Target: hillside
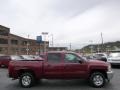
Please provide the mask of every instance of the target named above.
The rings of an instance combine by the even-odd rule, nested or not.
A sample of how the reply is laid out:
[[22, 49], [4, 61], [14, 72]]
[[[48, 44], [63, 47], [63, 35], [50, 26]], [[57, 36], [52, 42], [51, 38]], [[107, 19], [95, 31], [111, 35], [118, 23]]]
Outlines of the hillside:
[[93, 52], [105, 52], [113, 50], [120, 50], [120, 41], [115, 41], [117, 42], [109, 42], [102, 44], [98, 44], [88, 45], [84, 47], [81, 49], [80, 48], [80, 52], [88, 53]]

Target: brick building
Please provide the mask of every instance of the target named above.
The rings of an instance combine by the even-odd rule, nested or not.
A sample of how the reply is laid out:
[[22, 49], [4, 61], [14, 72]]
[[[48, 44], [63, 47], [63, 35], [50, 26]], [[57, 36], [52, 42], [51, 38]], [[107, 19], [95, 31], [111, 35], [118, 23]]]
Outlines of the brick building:
[[49, 51], [67, 51], [68, 50], [67, 47], [49, 47]]
[[[36, 41], [36, 40], [25, 38], [21, 37], [17, 35], [11, 34], [10, 32], [10, 28], [8, 28], [4, 26], [0, 25], [0, 54], [5, 54], [9, 55], [14, 54], [35, 54], [39, 52], [44, 52], [44, 41], [42, 44], [38, 44]], [[48, 50], [49, 44], [49, 42], [45, 42], [46, 44], [46, 50]]]

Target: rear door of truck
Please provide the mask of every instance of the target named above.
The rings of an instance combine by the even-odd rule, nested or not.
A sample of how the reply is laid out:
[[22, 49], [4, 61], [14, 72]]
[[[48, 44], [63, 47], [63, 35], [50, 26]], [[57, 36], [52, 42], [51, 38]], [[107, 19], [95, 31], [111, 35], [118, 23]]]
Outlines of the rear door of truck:
[[58, 78], [56, 79], [61, 78], [63, 77], [62, 72], [64, 68], [63, 59], [62, 57], [64, 56], [60, 53], [48, 53], [47, 55], [46, 62], [44, 64], [44, 77], [47, 78]]

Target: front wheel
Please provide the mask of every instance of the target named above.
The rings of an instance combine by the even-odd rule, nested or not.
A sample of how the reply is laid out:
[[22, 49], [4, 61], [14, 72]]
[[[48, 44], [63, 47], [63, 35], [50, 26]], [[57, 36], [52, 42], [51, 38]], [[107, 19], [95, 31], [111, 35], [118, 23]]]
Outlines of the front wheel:
[[33, 75], [30, 73], [23, 73], [20, 77], [19, 81], [21, 86], [27, 88], [31, 87], [34, 83], [35, 80]]
[[93, 86], [98, 88], [104, 86], [105, 84], [105, 75], [104, 77], [103, 73], [97, 72], [93, 72], [95, 73], [92, 73], [89, 79], [90, 84]]

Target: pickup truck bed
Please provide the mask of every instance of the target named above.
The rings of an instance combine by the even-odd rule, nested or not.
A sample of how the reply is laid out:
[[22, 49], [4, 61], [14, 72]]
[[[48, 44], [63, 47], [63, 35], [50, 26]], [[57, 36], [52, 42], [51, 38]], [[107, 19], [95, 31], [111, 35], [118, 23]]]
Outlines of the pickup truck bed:
[[11, 77], [15, 79], [18, 79], [16, 78], [20, 77], [21, 73], [25, 72], [29, 72], [33, 73], [34, 70], [34, 75], [37, 75], [35, 77], [37, 78], [38, 77], [39, 79], [40, 75], [44, 74], [41, 72], [43, 72], [43, 68], [42, 65], [43, 67], [42, 63], [43, 65], [43, 60], [20, 60], [18, 61], [12, 61], [11, 60], [9, 69], [10, 73], [9, 71], [10, 78]]

